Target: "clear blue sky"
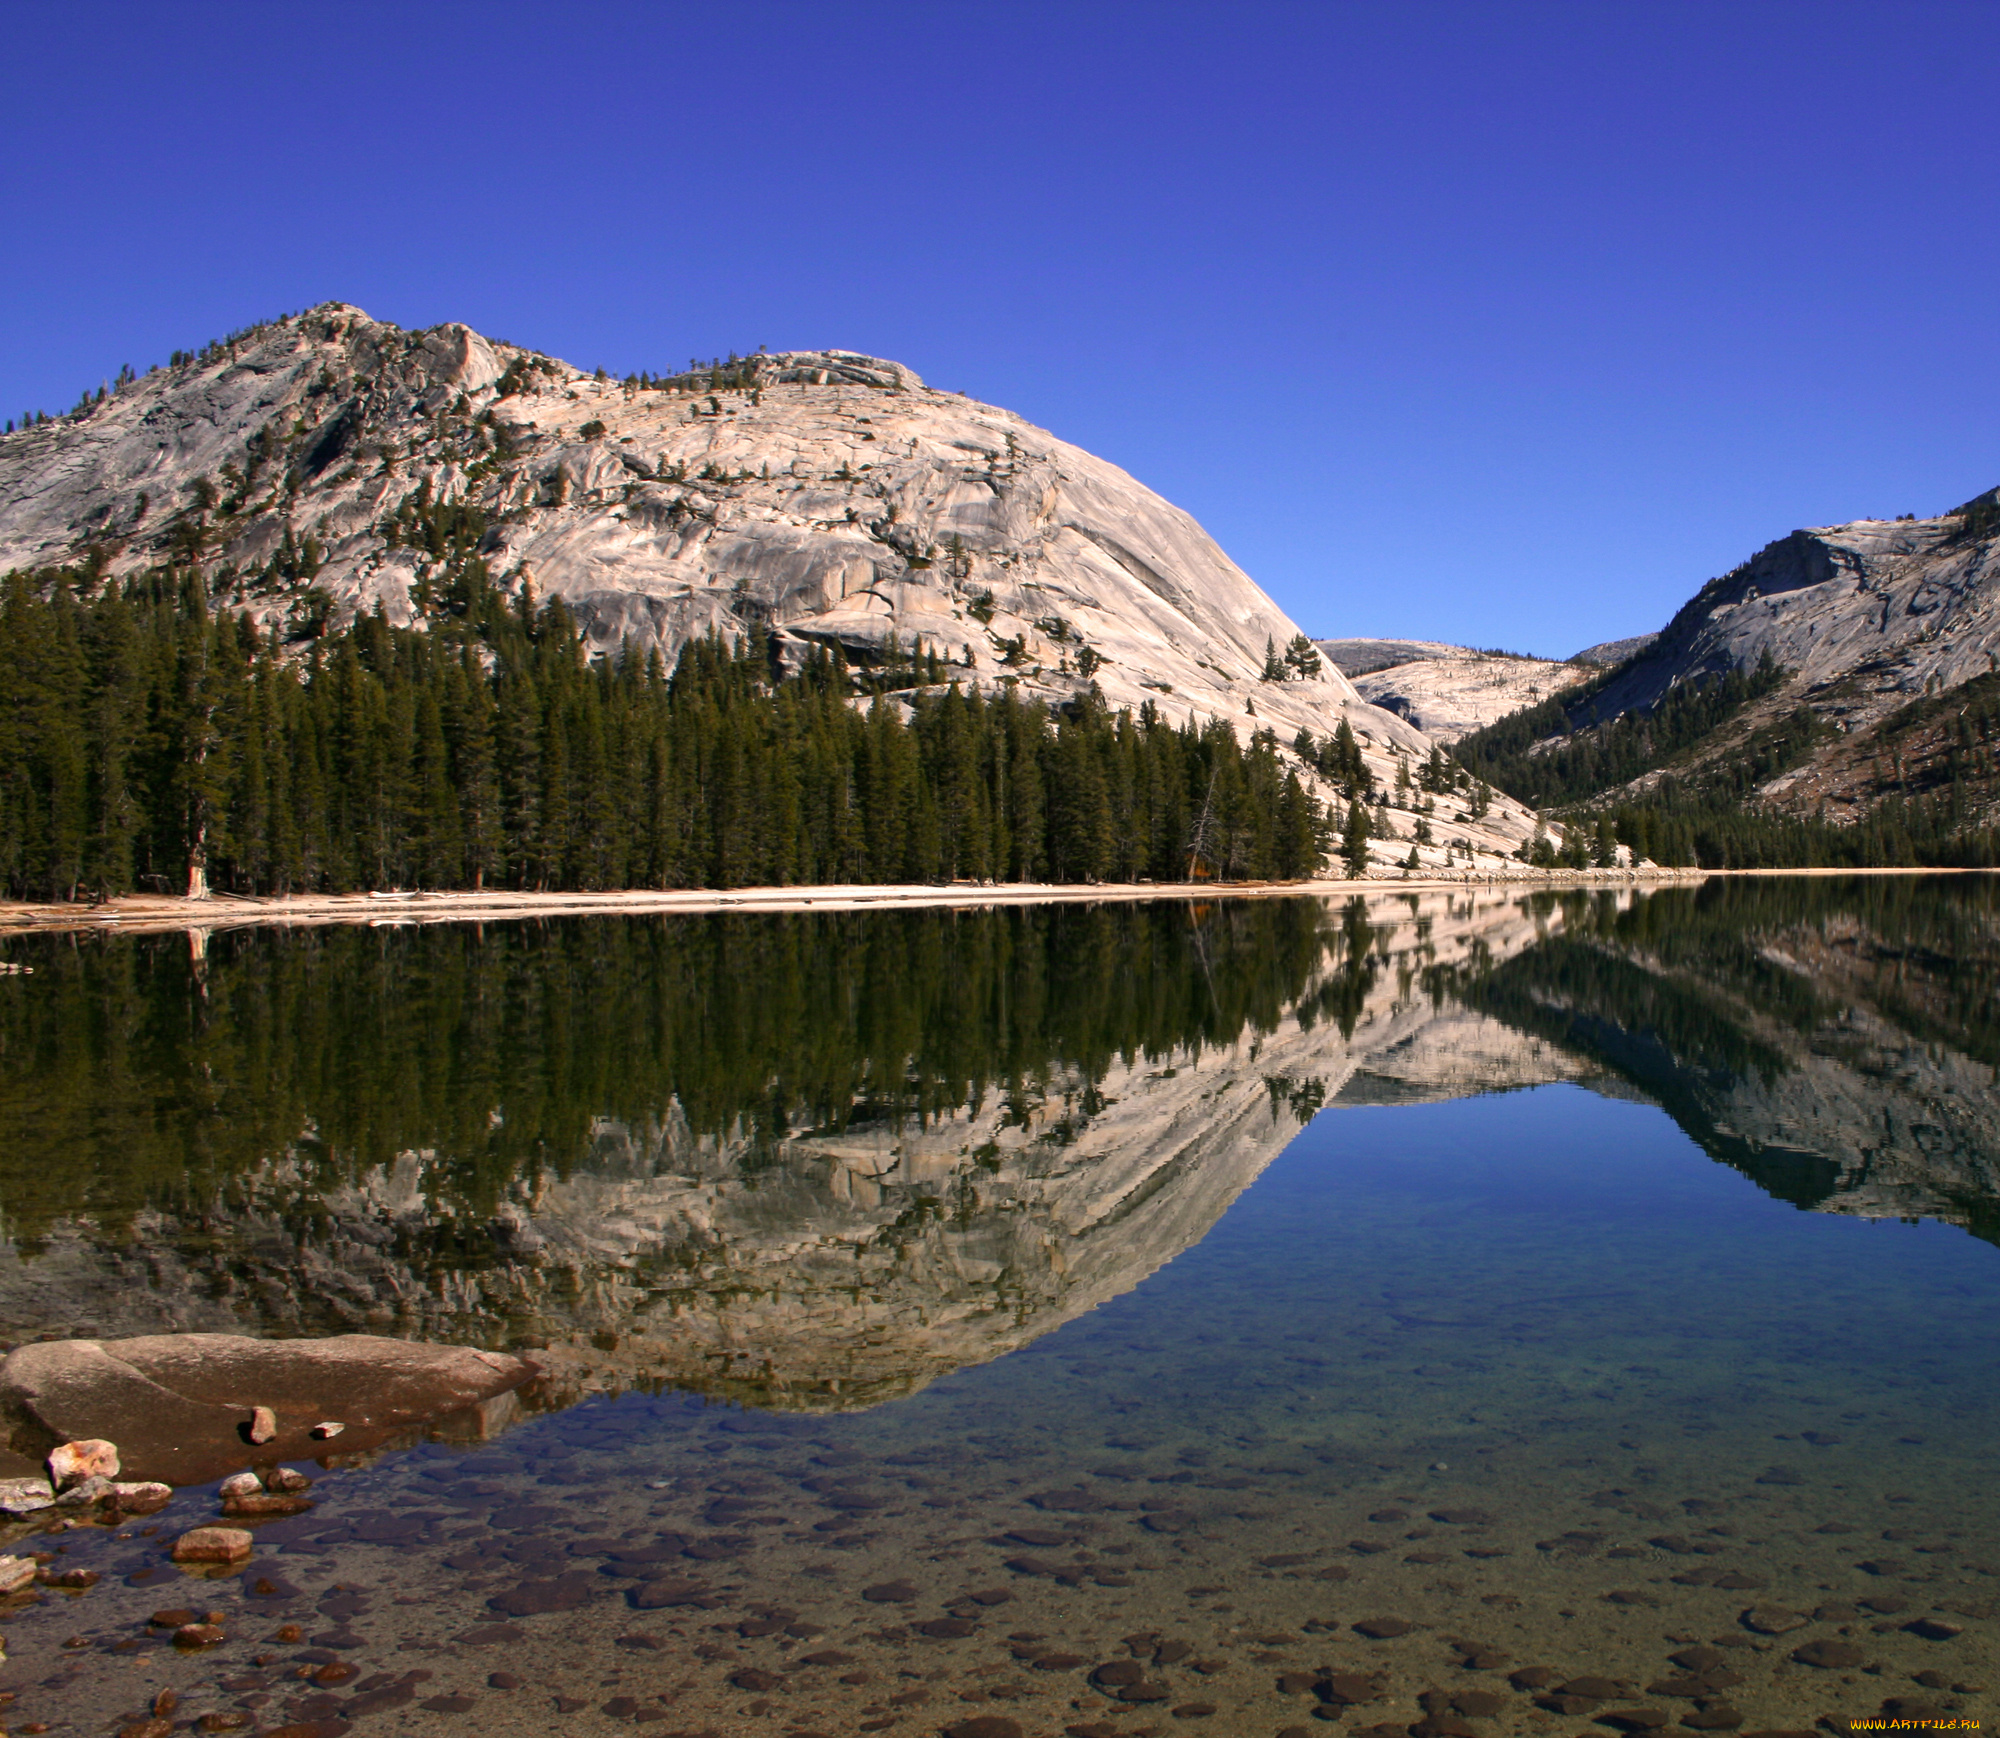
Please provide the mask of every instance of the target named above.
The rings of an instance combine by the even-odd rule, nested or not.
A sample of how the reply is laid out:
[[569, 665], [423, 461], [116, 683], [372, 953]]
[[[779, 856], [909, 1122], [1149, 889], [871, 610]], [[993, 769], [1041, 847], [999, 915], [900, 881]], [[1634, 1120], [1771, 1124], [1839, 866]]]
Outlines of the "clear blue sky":
[[1107, 456], [1188, 509], [1315, 634], [1414, 634], [1553, 653], [1656, 626], [1700, 583], [1796, 525], [1944, 509], [2000, 481], [2000, 6], [1910, 3], [1276, 4], [571, 4], [113, 5], [0, 2], [6, 149], [0, 153], [0, 413], [68, 408], [81, 388], [273, 313], [340, 298], [412, 327], [452, 319], [591, 367], [660, 369], [731, 349], [842, 346], [894, 358]]

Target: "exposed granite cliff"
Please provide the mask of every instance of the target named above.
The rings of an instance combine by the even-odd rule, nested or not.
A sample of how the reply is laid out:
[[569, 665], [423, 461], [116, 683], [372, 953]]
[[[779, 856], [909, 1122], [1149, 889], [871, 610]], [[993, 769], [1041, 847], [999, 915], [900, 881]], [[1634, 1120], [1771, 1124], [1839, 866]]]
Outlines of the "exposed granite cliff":
[[1438, 642], [1406, 640], [1326, 640], [1316, 642], [1325, 657], [1347, 676], [1364, 699], [1410, 722], [1438, 741], [1448, 743], [1525, 706], [1533, 705], [1583, 680], [1589, 671], [1577, 664], [1490, 652]]
[[[1749, 672], [1767, 660], [1786, 677], [1674, 770], [1699, 782], [1707, 768], [1728, 770], [1759, 733], [1795, 728], [1800, 707], [1815, 720], [1813, 739], [1763, 775], [1757, 797], [1790, 813], [1852, 821], [1882, 798], [1927, 795], [1968, 771], [1966, 825], [1991, 825], [2000, 808], [1990, 766], [1962, 767], [1951, 758], [1950, 707], [1930, 719], [1911, 717], [1912, 704], [1996, 675], [2000, 661], [2000, 491], [1991, 491], [1948, 513], [1925, 519], [1871, 520], [1793, 532], [1701, 589], [1657, 635], [1640, 642], [1618, 673], [1571, 720], [1578, 728], [1651, 707], [1677, 685], [1731, 670]], [[1978, 694], [1982, 706], [1991, 700], [1989, 679]]]

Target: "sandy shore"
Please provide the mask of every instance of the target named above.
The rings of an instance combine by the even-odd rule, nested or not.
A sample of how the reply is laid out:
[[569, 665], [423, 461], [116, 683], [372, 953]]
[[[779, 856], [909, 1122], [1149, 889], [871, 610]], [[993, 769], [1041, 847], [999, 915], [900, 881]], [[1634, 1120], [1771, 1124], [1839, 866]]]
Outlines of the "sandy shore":
[[134, 895], [97, 904], [0, 902], [0, 932], [55, 929], [178, 930], [273, 924], [492, 922], [565, 916], [940, 907], [977, 909], [1027, 903], [1326, 896], [1398, 893], [1472, 886], [1585, 884], [1598, 885], [1700, 879], [1699, 873], [1641, 877], [1627, 870], [1578, 875], [1463, 876], [1235, 883], [840, 885], [674, 890], [627, 890], [597, 893], [496, 891], [408, 892], [193, 899]]
[[511, 891], [391, 892], [273, 897], [218, 896], [200, 900], [152, 895], [127, 896], [99, 904], [0, 902], [0, 933], [76, 929], [137, 932], [204, 930], [262, 925], [395, 924], [510, 921], [587, 915], [698, 914], [729, 910], [768, 912], [933, 907], [976, 909], [1031, 903], [1264, 898], [1375, 896], [1509, 886], [1540, 890], [1688, 885], [1720, 876], [1884, 876], [2000, 873], [1981, 869], [1864, 869], [1812, 868], [1776, 870], [1626, 870], [1438, 874], [1393, 878], [1187, 883], [834, 885], [676, 890], [625, 890], [596, 893]]

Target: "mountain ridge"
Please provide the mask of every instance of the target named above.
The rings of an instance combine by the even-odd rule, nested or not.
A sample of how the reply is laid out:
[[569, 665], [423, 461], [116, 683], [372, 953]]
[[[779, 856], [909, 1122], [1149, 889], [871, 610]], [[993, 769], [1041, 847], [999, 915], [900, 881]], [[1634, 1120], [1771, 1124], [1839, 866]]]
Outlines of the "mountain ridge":
[[1698, 590], [1657, 634], [1593, 650], [1627, 653], [1570, 693], [1491, 722], [1454, 744], [1463, 763], [1521, 799], [1620, 813], [1619, 839], [1650, 855], [1658, 841], [1629, 811], [1653, 809], [1706, 838], [1680, 837], [1665, 861], [1698, 860], [1710, 867], [1806, 862], [1879, 862], [1981, 860], [2000, 818], [2000, 770], [1993, 745], [2000, 730], [2000, 491], [1989, 491], [1944, 514], [1794, 530]]
[[[1242, 738], [1269, 729], [1288, 753], [1300, 731], [1328, 739], [1346, 722], [1380, 789], [1432, 744], [1418, 728], [1365, 700], [1193, 519], [1112, 465], [995, 406], [931, 388], [903, 365], [843, 350], [741, 356], [667, 377], [595, 375], [454, 324], [408, 333], [338, 302], [258, 327], [132, 380], [57, 420], [0, 437], [0, 570], [74, 568], [87, 586], [172, 563], [202, 566], [215, 603], [298, 645], [335, 623], [377, 610], [394, 626], [421, 624], [466, 565], [481, 562], [504, 592], [563, 600], [594, 654], [677, 650], [702, 635], [766, 634], [778, 663], [796, 670], [817, 646], [871, 668], [918, 644], [941, 656], [952, 680], [1002, 683], [1056, 711], [1089, 696], [1114, 710], [1152, 708], [1173, 723], [1221, 718]], [[1465, 818], [1456, 837], [1486, 856], [1509, 856], [1533, 828], [1533, 815], [1506, 799]]]

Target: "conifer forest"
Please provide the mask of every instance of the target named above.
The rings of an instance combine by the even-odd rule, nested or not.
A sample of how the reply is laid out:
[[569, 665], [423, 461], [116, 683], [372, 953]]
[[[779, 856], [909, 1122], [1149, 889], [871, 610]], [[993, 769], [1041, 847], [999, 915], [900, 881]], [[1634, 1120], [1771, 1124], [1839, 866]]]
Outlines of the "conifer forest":
[[1319, 871], [1330, 843], [1330, 818], [1266, 732], [1245, 744], [1224, 724], [1167, 723], [1153, 707], [1113, 715], [1087, 693], [1060, 717], [1018, 699], [1009, 685], [971, 686], [919, 645], [856, 671], [834, 647], [786, 673], [759, 636], [691, 642], [670, 671], [656, 653], [591, 657], [566, 607], [498, 589], [472, 560], [453, 564], [419, 631], [368, 615], [331, 630], [322, 619], [287, 639], [211, 602], [198, 567], [173, 565], [118, 583], [77, 571], [7, 577], [0, 610], [0, 890], [15, 898], [104, 898], [130, 892], [246, 894], [500, 887], [557, 890], [847, 883], [1297, 878]]

